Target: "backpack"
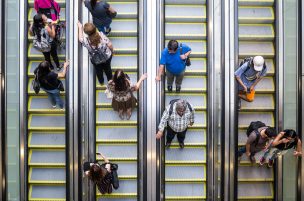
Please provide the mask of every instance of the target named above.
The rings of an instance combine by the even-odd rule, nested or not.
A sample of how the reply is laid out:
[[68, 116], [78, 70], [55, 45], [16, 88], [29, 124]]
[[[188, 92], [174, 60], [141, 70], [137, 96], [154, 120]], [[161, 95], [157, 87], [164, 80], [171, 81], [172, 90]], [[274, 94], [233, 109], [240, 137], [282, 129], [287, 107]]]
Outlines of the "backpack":
[[34, 90], [35, 94], [38, 94], [40, 90], [40, 83], [38, 79], [38, 77], [39, 69], [38, 69], [35, 75], [35, 77], [32, 82], [32, 87]]
[[56, 31], [55, 40], [56, 44], [57, 42], [57, 46], [63, 49], [65, 48], [65, 39], [64, 39], [66, 32], [65, 27], [65, 23], [63, 22], [59, 22], [56, 26], [55, 33]]
[[107, 47], [104, 45], [100, 47], [92, 48], [92, 46], [91, 46], [89, 41], [87, 38], [88, 42], [88, 43], [91, 49], [89, 52], [90, 56], [91, 56], [91, 60], [92, 64], [97, 65], [104, 63], [108, 60], [108, 57], [106, 53]]
[[[172, 115], [173, 111], [173, 107], [174, 103], [178, 101], [180, 99], [174, 99], [170, 101], [169, 104], [170, 105], [169, 112], [169, 117]], [[191, 113], [193, 110], [191, 106], [187, 101], [186, 103]]]
[[[246, 70], [243, 72], [245, 73], [249, 70], [251, 66], [250, 66], [253, 60], [253, 57], [246, 57], [248, 58], [244, 58], [240, 63], [239, 66], [240, 68], [243, 64], [248, 62], [249, 64], [247, 66]], [[266, 65], [264, 62], [263, 68], [261, 72], [265, 70], [266, 66]]]
[[267, 126], [266, 125], [266, 124], [260, 121], [254, 121], [253, 123], [252, 121], [247, 129], [246, 134], [248, 138], [250, 134], [254, 131], [256, 135], [256, 138], [254, 142], [254, 144], [256, 147], [258, 143], [260, 138], [260, 132], [258, 130], [259, 128]]
[[39, 51], [42, 52], [50, 52], [51, 50], [51, 45], [49, 41], [49, 36], [46, 29], [44, 28], [42, 28], [40, 33], [41, 35], [40, 41], [39, 42], [38, 37], [36, 33], [33, 40], [33, 47]]
[[[189, 57], [189, 56], [184, 60], [186, 61], [184, 61], [186, 66], [191, 66], [191, 61]], [[180, 45], [180, 55], [182, 55], [182, 42]]]
[[111, 163], [111, 167], [112, 179], [112, 184], [114, 189], [118, 189], [119, 187], [119, 180], [117, 172], [118, 168], [118, 164]]

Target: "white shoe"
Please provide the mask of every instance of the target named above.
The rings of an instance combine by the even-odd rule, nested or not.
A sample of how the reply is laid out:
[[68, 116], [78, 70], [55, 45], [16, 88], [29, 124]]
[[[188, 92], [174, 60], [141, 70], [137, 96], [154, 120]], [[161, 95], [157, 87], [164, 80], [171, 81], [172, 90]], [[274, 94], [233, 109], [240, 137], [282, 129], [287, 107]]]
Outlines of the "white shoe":
[[56, 109], [56, 105], [52, 105], [52, 108], [55, 109]]

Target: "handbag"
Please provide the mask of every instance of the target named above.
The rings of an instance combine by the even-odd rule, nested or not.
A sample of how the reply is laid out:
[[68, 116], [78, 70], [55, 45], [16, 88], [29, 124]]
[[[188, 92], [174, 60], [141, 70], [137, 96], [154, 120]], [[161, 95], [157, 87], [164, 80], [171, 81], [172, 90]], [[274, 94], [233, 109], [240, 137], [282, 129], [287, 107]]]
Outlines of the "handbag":
[[[191, 61], [189, 55], [185, 60], [185, 65], [187, 66], [191, 66]], [[182, 42], [180, 45], [180, 55], [182, 55]]]
[[39, 70], [38, 68], [36, 75], [35, 73], [35, 77], [33, 81], [32, 82], [32, 86], [35, 92], [35, 94], [38, 94], [40, 90], [40, 83], [38, 79], [38, 74]]
[[107, 86], [107, 89], [105, 91], [106, 96], [108, 99], [112, 99], [113, 98], [113, 94], [112, 91], [109, 90]]
[[118, 189], [119, 187], [119, 180], [117, 172], [118, 168], [118, 164], [112, 163], [111, 162], [111, 166], [112, 180], [112, 184], [114, 189]]

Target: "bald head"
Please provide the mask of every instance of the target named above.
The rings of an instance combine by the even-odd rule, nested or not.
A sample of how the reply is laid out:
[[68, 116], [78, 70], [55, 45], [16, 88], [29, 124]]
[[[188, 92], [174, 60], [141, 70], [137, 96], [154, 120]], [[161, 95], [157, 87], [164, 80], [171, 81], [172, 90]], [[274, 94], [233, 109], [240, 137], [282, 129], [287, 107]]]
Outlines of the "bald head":
[[176, 111], [180, 112], [184, 112], [185, 111], [187, 106], [187, 102], [185, 100], [179, 99], [176, 103]]

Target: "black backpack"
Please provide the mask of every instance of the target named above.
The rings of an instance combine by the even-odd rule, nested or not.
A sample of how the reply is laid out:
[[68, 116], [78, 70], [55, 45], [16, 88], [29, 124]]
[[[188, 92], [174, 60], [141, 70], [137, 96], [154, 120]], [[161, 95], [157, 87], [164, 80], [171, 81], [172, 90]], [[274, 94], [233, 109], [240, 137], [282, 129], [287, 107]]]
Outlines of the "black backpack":
[[[186, 61], [184, 61], [186, 66], [190, 66], [191, 64], [190, 55], [184, 60]], [[180, 55], [182, 55], [182, 42], [180, 45]]]
[[258, 143], [260, 138], [260, 132], [258, 130], [259, 128], [267, 126], [266, 125], [266, 124], [260, 121], [254, 121], [253, 123], [252, 121], [247, 129], [246, 134], [248, 138], [250, 134], [254, 131], [256, 134], [256, 140], [254, 142], [255, 147]]
[[93, 48], [90, 43], [88, 39], [88, 43], [91, 49], [90, 51], [89, 49], [89, 53], [91, 57], [91, 60], [92, 64], [97, 65], [104, 63], [106, 63], [106, 62], [109, 58], [106, 53], [107, 48], [106, 45], [102, 45], [101, 47], [97, 47]]
[[[169, 111], [169, 118], [172, 114], [173, 112], [173, 107], [174, 103], [178, 101], [180, 99], [174, 99], [169, 102], [170, 106]], [[192, 108], [190, 104], [187, 102], [186, 103], [190, 111], [191, 112], [192, 112]]]

